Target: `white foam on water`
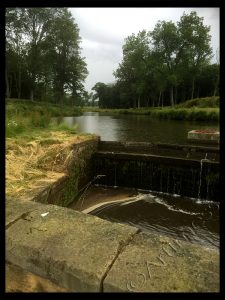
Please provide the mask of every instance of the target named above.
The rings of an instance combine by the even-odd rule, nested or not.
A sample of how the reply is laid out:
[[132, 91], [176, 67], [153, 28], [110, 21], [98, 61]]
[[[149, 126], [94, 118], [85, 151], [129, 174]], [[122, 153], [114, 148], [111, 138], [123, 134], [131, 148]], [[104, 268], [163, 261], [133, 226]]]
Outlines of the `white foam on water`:
[[166, 203], [161, 199], [157, 197], [153, 200], [159, 204], [166, 206], [169, 210], [178, 212], [190, 215], [200, 215], [203, 213], [196, 213], [188, 211], [182, 210], [183, 209], [178, 209], [172, 208], [174, 207]]

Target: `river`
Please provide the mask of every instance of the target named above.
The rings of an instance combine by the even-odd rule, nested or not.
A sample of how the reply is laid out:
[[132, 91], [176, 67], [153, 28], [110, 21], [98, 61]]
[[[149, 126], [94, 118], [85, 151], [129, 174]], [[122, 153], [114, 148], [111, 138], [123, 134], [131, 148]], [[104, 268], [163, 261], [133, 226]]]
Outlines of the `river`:
[[128, 141], [145, 142], [160, 143], [183, 144], [187, 143], [187, 132], [194, 129], [207, 129], [212, 128], [218, 130], [219, 125], [215, 122], [212, 123], [206, 122], [171, 120], [165, 120], [153, 119], [146, 115], [138, 115], [110, 114], [94, 112], [85, 112], [82, 116], [76, 117], [71, 117], [57, 118], [57, 123], [64, 122], [70, 126], [77, 124], [77, 131], [80, 133], [93, 133], [99, 135], [103, 141]]

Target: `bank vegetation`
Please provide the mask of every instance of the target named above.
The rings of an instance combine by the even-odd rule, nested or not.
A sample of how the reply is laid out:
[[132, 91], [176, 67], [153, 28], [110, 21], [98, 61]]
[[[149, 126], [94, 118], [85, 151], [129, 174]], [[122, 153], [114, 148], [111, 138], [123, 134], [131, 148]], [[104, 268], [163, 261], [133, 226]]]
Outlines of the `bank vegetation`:
[[71, 160], [72, 146], [77, 143], [95, 138], [95, 135], [85, 134], [78, 134], [75, 127], [71, 128], [62, 123], [58, 125], [52, 121], [52, 116], [66, 115], [66, 110], [70, 116], [80, 114], [79, 109], [71, 110], [67, 107], [62, 108], [57, 106], [51, 105], [47, 106], [42, 103], [33, 103], [25, 101], [19, 101], [9, 100], [6, 105], [6, 152], [5, 156], [6, 168], [5, 177], [6, 175], [6, 197], [11, 197], [25, 199], [30, 197], [64, 176], [67, 172], [67, 167]]
[[126, 114], [137, 115], [148, 115], [149, 117], [161, 119], [176, 120], [202, 121], [219, 121], [219, 115], [220, 117], [219, 109], [219, 105], [220, 97], [207, 97], [205, 98], [198, 98], [186, 101], [172, 107], [171, 106], [161, 107], [145, 107], [139, 108], [117, 109], [108, 109], [92, 107], [86, 107], [82, 108], [82, 111], [88, 111], [104, 113]]

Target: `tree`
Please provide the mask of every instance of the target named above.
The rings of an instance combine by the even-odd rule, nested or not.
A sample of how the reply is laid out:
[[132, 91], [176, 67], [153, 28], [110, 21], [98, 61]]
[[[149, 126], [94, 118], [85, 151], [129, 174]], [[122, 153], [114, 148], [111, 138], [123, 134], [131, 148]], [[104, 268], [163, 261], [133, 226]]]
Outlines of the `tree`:
[[57, 9], [53, 8], [27, 8], [23, 9], [23, 17], [24, 37], [28, 42], [26, 43], [27, 57], [27, 68], [30, 78], [30, 99], [33, 100], [36, 86], [37, 82], [41, 79], [42, 73], [42, 66], [43, 68], [42, 59], [42, 44], [49, 32], [52, 20], [53, 20]]
[[21, 83], [22, 73], [24, 65], [25, 59], [24, 45], [23, 36], [23, 10], [16, 8], [10, 8], [6, 10], [6, 63], [5, 70], [6, 90], [6, 94], [9, 98], [14, 84], [15, 93], [19, 99], [21, 95]]
[[105, 100], [106, 92], [106, 88], [107, 88], [106, 84], [99, 82], [95, 84], [92, 88], [93, 91], [95, 91], [95, 93], [93, 97], [95, 98], [93, 99], [99, 99], [99, 106], [100, 108], [104, 108], [108, 107], [106, 105], [106, 98]]
[[215, 96], [217, 94], [219, 87], [220, 71], [220, 66], [219, 68], [220, 60], [220, 54], [219, 49], [217, 49], [216, 54], [216, 63], [217, 61], [216, 65], [217, 69], [215, 73], [214, 88], [213, 96]]
[[177, 32], [176, 26], [173, 22], [159, 21], [156, 25], [154, 29], [151, 33], [152, 41], [154, 47], [153, 51], [155, 52], [159, 66], [160, 64], [162, 70], [164, 67], [164, 74], [170, 87], [170, 100], [172, 107], [174, 104], [174, 88], [177, 84], [178, 75], [177, 72], [177, 67], [179, 63], [181, 55], [182, 49], [182, 45], [180, 48], [180, 38]]
[[74, 104], [85, 95], [83, 83], [88, 73], [84, 58], [81, 57], [79, 44], [81, 40], [78, 27], [67, 8], [6, 8], [6, 66], [5, 70], [6, 90], [6, 96], [9, 97], [13, 96], [19, 98], [23, 96], [27, 97], [28, 90], [30, 94], [29, 99], [50, 100], [55, 99], [55, 102], [63, 103], [64, 93], [66, 92], [72, 94], [71, 100]]
[[[137, 35], [133, 34], [127, 37], [123, 46], [123, 58], [114, 74], [120, 87], [120, 95], [123, 94], [123, 99], [128, 98], [123, 103], [130, 107], [151, 106], [168, 104], [172, 106], [176, 103], [192, 98], [200, 93], [200, 86], [196, 88], [196, 84], [202, 82], [199, 77], [203, 76], [202, 70], [210, 65], [211, 51], [210, 43], [209, 27], [203, 24], [203, 18], [198, 17], [196, 12], [191, 12], [190, 15], [183, 15], [177, 24], [170, 21], [158, 21], [152, 32], [140, 31]], [[219, 82], [219, 73], [215, 72], [214, 93], [216, 93]], [[166, 101], [169, 95], [170, 102]]]
[[187, 69], [192, 78], [191, 99], [194, 98], [195, 84], [196, 77], [200, 72], [202, 67], [208, 64], [210, 60], [212, 52], [212, 48], [210, 46], [210, 42], [211, 36], [209, 35], [210, 27], [203, 24], [203, 18], [199, 17], [196, 12], [192, 11], [189, 16], [184, 13], [180, 20], [178, 23], [178, 31], [181, 43], [182, 51], [182, 61], [183, 67]]
[[82, 89], [81, 83], [86, 77], [88, 73], [84, 59], [80, 57], [80, 49], [79, 44], [81, 40], [78, 27], [67, 8], [64, 8], [58, 15], [54, 20], [51, 28], [50, 33], [47, 39], [47, 43], [49, 50], [50, 61], [52, 59], [53, 77], [53, 86], [57, 102], [62, 103], [64, 95], [65, 88], [72, 90], [73, 97], [77, 95], [78, 90]]
[[114, 76], [121, 82], [125, 85], [129, 86], [130, 89], [133, 95], [133, 107], [141, 107], [141, 98], [145, 96], [146, 92], [146, 82], [149, 71], [148, 64], [148, 58], [150, 54], [149, 43], [149, 34], [144, 30], [138, 33], [137, 36], [133, 34], [125, 39], [125, 43], [123, 47], [123, 59], [121, 64], [119, 64], [119, 68], [114, 72]]
[[200, 93], [203, 97], [211, 96], [215, 96], [218, 95], [218, 78], [217, 74], [219, 73], [219, 66], [216, 64], [211, 64], [213, 65], [208, 65], [203, 67], [201, 70], [201, 71], [196, 78], [196, 83], [198, 87], [198, 97]]

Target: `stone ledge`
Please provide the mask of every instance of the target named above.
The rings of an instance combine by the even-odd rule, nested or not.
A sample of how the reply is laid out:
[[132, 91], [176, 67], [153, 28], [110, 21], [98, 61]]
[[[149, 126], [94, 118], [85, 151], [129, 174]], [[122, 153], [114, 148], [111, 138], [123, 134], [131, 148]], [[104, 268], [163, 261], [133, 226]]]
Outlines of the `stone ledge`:
[[57, 284], [71, 291], [82, 292], [98, 292], [101, 290], [102, 282], [117, 255], [121, 245], [125, 245], [138, 230], [136, 228], [120, 224], [111, 223], [96, 217], [77, 212], [73, 210], [52, 205], [48, 205], [31, 202], [25, 202], [11, 199], [6, 201], [6, 225], [11, 222], [11, 226], [6, 230], [6, 260], [23, 268], [28, 271], [48, 279]]
[[80, 213], [70, 209], [56, 206], [18, 200], [8, 199], [6, 203], [6, 260], [28, 271], [48, 279], [70, 291], [77, 292], [186, 292], [219, 292], [219, 250], [194, 244], [155, 234], [136, 234], [140, 231], [134, 227], [122, 224], [109, 222], [93, 216]]
[[187, 242], [156, 234], [147, 234], [141, 233], [134, 236], [134, 238], [118, 258], [108, 274], [104, 282], [104, 292], [115, 292], [119, 291], [126, 292], [219, 292], [219, 254], [217, 249], [207, 247]]

